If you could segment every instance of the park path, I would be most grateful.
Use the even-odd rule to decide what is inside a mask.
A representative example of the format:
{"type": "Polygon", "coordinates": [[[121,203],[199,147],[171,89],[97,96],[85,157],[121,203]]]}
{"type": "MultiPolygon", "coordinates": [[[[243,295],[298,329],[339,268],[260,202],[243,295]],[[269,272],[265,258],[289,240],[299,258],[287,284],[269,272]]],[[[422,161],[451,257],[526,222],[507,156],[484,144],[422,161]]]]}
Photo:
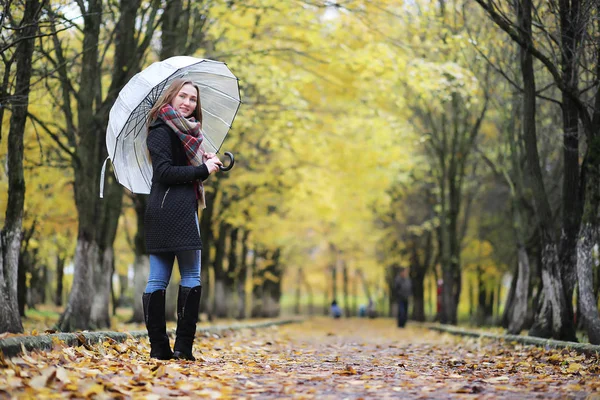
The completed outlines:
{"type": "Polygon", "coordinates": [[[147,341],[132,340],[122,343],[105,342],[100,345],[72,348],[57,346],[52,352],[31,353],[7,360],[0,359],[0,398],[91,398],[98,399],[131,398],[157,399],[170,398],[219,398],[366,399],[462,399],[600,399],[600,366],[598,358],[561,350],[547,350],[522,345],[461,338],[444,335],[413,326],[398,330],[391,319],[340,319],[316,318],[300,323],[254,330],[244,329],[220,334],[206,334],[196,340],[196,362],[150,360],[147,356],[147,341]]]}

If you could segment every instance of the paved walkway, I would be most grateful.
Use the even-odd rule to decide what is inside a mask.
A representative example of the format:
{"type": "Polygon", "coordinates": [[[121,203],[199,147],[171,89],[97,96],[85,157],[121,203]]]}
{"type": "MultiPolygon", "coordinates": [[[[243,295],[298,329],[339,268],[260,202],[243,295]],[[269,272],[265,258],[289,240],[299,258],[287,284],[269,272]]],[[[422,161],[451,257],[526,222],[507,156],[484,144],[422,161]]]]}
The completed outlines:
{"type": "Polygon", "coordinates": [[[74,398],[140,398],[151,399],[174,398],[215,398],[382,399],[391,398],[414,399],[446,399],[450,398],[483,399],[600,399],[600,366],[598,358],[564,350],[548,350],[520,345],[461,338],[414,327],[398,329],[390,319],[367,320],[363,319],[336,320],[317,318],[302,323],[253,330],[246,329],[218,334],[208,333],[196,340],[196,362],[161,361],[149,360],[146,339],[84,347],[69,348],[57,346],[52,352],[32,353],[0,362],[0,398],[58,398],[70,396],[74,398]]]}

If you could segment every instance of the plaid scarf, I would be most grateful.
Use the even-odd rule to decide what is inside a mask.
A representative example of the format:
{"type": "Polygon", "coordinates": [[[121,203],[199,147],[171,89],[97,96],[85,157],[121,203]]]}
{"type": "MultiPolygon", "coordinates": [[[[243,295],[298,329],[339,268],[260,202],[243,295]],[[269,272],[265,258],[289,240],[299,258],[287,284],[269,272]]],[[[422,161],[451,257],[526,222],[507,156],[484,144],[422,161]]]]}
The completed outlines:
{"type": "MultiPolygon", "coordinates": [[[[182,142],[189,165],[198,166],[204,164],[204,150],[202,145],[203,137],[200,123],[196,121],[194,117],[186,118],[169,104],[165,104],[160,110],[158,116],[161,119],[174,131],[182,142]]],[[[201,180],[197,180],[194,182],[197,192],[197,197],[202,209],[206,207],[205,201],[203,184],[201,180]]]]}

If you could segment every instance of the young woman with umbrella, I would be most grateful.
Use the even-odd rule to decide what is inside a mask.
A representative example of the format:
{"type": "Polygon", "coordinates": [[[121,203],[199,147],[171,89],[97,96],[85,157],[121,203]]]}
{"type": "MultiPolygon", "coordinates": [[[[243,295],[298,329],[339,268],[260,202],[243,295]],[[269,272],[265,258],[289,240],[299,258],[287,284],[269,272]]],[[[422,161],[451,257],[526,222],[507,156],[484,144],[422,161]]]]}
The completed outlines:
{"type": "Polygon", "coordinates": [[[202,182],[218,170],[222,163],[215,154],[203,152],[202,114],[199,88],[190,81],[176,78],[163,93],[149,113],[147,145],[153,169],[153,177],[145,215],[145,231],[146,247],[150,257],[150,272],[148,282],[142,298],[143,302],[145,319],[151,345],[150,356],[154,358],[196,360],[191,353],[198,317],[201,294],[200,269],[200,253],[202,246],[197,213],[198,206],[204,207],[204,191],[202,182]],[[177,258],[181,277],[177,305],[177,324],[175,345],[172,353],[166,332],[165,297],[175,258],[177,258]]]}
{"type": "MultiPolygon", "coordinates": [[[[187,56],[176,56],[152,64],[134,76],[121,90],[110,112],[106,138],[107,149],[117,181],[134,194],[149,194],[145,218],[146,251],[150,254],[150,277],[142,297],[145,320],[151,344],[150,357],[162,359],[175,358],[193,360],[192,350],[201,293],[200,270],[200,253],[202,246],[197,213],[198,207],[205,208],[202,182],[218,170],[227,171],[234,167],[233,153],[223,152],[229,159],[229,165],[223,167],[217,155],[230,129],[241,103],[238,80],[224,62],[187,56]],[[165,320],[165,291],[170,279],[175,257],[177,258],[181,276],[177,307],[178,317],[174,352],[170,349],[165,320]]],[[[100,197],[103,197],[105,162],[101,172],[100,197]]]]}

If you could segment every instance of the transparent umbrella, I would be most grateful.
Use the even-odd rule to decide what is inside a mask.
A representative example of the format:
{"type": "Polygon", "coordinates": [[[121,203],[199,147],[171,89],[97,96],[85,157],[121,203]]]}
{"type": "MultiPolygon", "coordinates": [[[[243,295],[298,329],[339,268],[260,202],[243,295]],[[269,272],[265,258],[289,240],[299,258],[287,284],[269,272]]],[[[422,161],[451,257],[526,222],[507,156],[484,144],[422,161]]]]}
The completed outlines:
{"type": "MultiPolygon", "coordinates": [[[[175,56],[160,62],[156,62],[137,74],[123,87],[110,111],[106,139],[108,155],[118,182],[134,193],[146,194],[150,192],[152,177],[152,167],[146,145],[147,131],[147,118],[150,110],[162,93],[174,79],[183,78],[192,81],[200,88],[200,96],[203,120],[204,148],[207,152],[218,153],[238,111],[241,102],[238,81],[225,63],[212,60],[185,56],[175,56]]],[[[233,166],[234,158],[230,152],[224,152],[230,159],[229,166],[221,168],[228,171],[233,166]]],[[[101,175],[100,197],[103,196],[104,173],[106,165],[105,161],[101,175]]]]}

